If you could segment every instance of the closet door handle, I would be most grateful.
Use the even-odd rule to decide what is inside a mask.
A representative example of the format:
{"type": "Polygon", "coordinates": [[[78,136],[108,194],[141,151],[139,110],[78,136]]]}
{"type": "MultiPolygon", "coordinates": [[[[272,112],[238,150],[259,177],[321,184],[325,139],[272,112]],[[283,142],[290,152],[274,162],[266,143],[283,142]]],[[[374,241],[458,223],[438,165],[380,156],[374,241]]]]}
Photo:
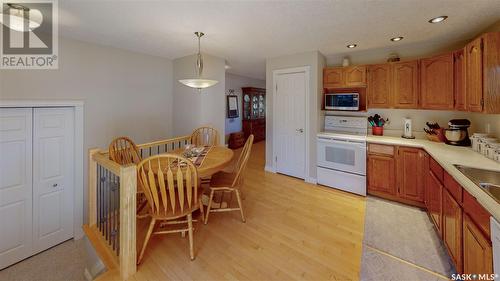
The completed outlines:
{"type": "Polygon", "coordinates": [[[58,185],[59,184],[55,183],[51,186],[53,187],[57,187],[58,185]]]}

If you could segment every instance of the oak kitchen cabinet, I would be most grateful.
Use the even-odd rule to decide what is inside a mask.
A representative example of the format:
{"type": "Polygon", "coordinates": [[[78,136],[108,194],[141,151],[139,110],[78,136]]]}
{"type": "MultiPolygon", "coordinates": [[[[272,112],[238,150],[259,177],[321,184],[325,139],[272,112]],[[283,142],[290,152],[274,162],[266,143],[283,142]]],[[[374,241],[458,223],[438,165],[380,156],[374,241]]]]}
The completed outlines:
{"type": "Polygon", "coordinates": [[[462,187],[446,172],[444,172],[443,182],[444,186],[442,202],[443,218],[442,228],[443,234],[443,241],[458,272],[463,272],[463,252],[462,247],[463,227],[462,229],[463,221],[463,209],[462,211],[463,192],[462,187]]]}
{"type": "Polygon", "coordinates": [[[490,237],[490,228],[489,224],[490,214],[478,203],[476,199],[460,186],[435,160],[431,159],[429,167],[429,171],[431,178],[427,187],[431,199],[426,198],[426,201],[427,210],[434,223],[439,226],[438,231],[445,245],[456,268],[459,273],[492,273],[493,262],[492,257],[492,249],[490,237]],[[431,201],[429,205],[427,201],[431,201]],[[441,215],[437,215],[440,211],[441,215]]]}
{"type": "Polygon", "coordinates": [[[382,196],[396,197],[397,193],[395,183],[395,167],[396,163],[395,156],[395,147],[391,146],[374,144],[368,144],[368,162],[367,175],[368,185],[367,189],[368,193],[375,195],[382,196]]]}
{"type": "Polygon", "coordinates": [[[424,177],[420,176],[424,174],[425,160],[424,151],[418,148],[402,147],[398,147],[397,164],[397,184],[399,197],[419,203],[423,206],[424,200],[424,177]]]}
{"type": "Polygon", "coordinates": [[[466,213],[463,220],[463,273],[482,273],[489,274],[493,273],[492,250],[491,242],[487,236],[482,232],[466,213]]]}
{"type": "Polygon", "coordinates": [[[367,87],[367,95],[366,102],[369,108],[394,108],[448,110],[455,110],[495,114],[500,112],[500,73],[497,69],[500,65],[500,32],[484,33],[461,49],[432,57],[418,60],[379,64],[364,66],[337,67],[325,68],[323,72],[324,89],[367,87]]]}
{"type": "Polygon", "coordinates": [[[417,108],[419,97],[419,86],[418,81],[419,77],[418,68],[418,61],[410,61],[372,65],[368,67],[368,105],[372,108],[417,108]]]}
{"type": "Polygon", "coordinates": [[[454,79],[453,78],[454,84],[453,86],[454,90],[454,109],[461,111],[467,111],[466,100],[466,69],[465,52],[465,48],[462,49],[458,50],[453,53],[453,67],[454,67],[453,71],[454,79]]]}
{"type": "Polygon", "coordinates": [[[419,104],[419,68],[418,61],[414,60],[416,61],[400,62],[393,63],[392,68],[392,83],[393,103],[395,108],[418,108],[419,104]]]}
{"type": "Polygon", "coordinates": [[[454,95],[453,86],[454,82],[453,69],[453,52],[440,55],[420,60],[420,66],[421,108],[428,109],[432,109],[449,110],[454,108],[454,95]]]}
{"type": "Polygon", "coordinates": [[[367,193],[406,204],[425,207],[431,220],[435,226],[439,236],[443,241],[458,273],[492,273],[493,267],[491,235],[489,222],[490,218],[489,212],[449,174],[443,168],[440,164],[422,149],[408,147],[368,143],[368,184],[367,193]]]}
{"type": "Polygon", "coordinates": [[[466,61],[466,98],[467,110],[473,112],[496,113],[500,113],[500,73],[498,70],[500,63],[500,32],[492,32],[483,34],[466,45],[465,59],[466,61]]]}
{"type": "Polygon", "coordinates": [[[443,186],[437,175],[431,170],[428,171],[427,183],[425,187],[426,196],[425,203],[426,207],[431,218],[441,238],[442,236],[442,198],[443,186]]]}
{"type": "Polygon", "coordinates": [[[325,68],[323,72],[323,82],[324,88],[343,88],[362,87],[366,87],[367,82],[366,75],[366,66],[352,66],[348,67],[337,67],[325,68]]]}
{"type": "Polygon", "coordinates": [[[368,184],[367,191],[369,194],[417,206],[424,207],[424,195],[423,172],[425,168],[425,152],[418,148],[402,147],[374,144],[368,144],[368,184]]]}
{"type": "Polygon", "coordinates": [[[466,46],[466,91],[467,107],[468,111],[475,112],[481,112],[483,109],[483,81],[482,83],[483,75],[483,38],[479,37],[471,42],[466,46]]]}
{"type": "Polygon", "coordinates": [[[386,64],[370,65],[368,68],[368,82],[367,86],[368,96],[368,107],[373,108],[388,108],[392,106],[392,68],[391,64],[387,63],[386,64]]]}

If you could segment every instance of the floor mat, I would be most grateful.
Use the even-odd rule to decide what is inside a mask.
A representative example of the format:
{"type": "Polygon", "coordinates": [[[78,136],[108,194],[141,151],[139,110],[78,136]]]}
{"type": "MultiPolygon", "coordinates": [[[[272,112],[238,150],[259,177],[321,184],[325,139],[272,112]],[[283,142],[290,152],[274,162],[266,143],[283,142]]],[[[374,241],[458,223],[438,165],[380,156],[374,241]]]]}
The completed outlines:
{"type": "Polygon", "coordinates": [[[379,276],[367,276],[367,274],[378,274],[375,263],[385,264],[383,268],[392,270],[396,276],[386,276],[388,280],[430,280],[426,278],[420,279],[422,272],[407,269],[408,265],[402,265],[391,267],[387,267],[396,262],[396,259],[389,261],[393,256],[431,271],[443,276],[450,276],[455,270],[445,248],[425,211],[417,208],[373,197],[368,197],[366,202],[365,228],[362,273],[365,280],[381,280],[379,276]],[[419,272],[412,278],[401,279],[395,277],[402,273],[419,272]],[[367,249],[366,245],[390,255],[384,257],[367,249]]]}

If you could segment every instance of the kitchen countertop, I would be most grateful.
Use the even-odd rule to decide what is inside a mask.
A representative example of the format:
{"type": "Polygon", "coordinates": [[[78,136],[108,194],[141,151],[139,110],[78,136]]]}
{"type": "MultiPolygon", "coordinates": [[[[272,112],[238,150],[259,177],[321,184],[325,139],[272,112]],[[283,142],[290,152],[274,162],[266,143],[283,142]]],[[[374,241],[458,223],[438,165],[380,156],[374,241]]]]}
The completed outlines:
{"type": "Polygon", "coordinates": [[[443,143],[438,143],[423,139],[406,139],[399,137],[379,136],[367,135],[367,143],[373,143],[421,148],[423,149],[439,163],[467,192],[476,198],[479,203],[498,221],[500,221],[500,204],[458,170],[454,165],[455,164],[471,167],[490,170],[500,171],[500,163],[493,160],[489,159],[478,153],[473,151],[471,147],[463,147],[447,145],[443,143]]]}

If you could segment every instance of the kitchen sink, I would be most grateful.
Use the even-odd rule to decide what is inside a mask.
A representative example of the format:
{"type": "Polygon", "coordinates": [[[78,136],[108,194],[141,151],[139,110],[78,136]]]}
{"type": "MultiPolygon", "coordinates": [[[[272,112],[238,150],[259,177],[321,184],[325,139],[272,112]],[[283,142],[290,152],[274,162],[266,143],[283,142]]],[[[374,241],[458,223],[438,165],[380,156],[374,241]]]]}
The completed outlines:
{"type": "Polygon", "coordinates": [[[460,165],[454,165],[458,170],[482,189],[499,203],[500,203],[500,171],[487,170],[483,169],[474,168],[460,165]]]}

